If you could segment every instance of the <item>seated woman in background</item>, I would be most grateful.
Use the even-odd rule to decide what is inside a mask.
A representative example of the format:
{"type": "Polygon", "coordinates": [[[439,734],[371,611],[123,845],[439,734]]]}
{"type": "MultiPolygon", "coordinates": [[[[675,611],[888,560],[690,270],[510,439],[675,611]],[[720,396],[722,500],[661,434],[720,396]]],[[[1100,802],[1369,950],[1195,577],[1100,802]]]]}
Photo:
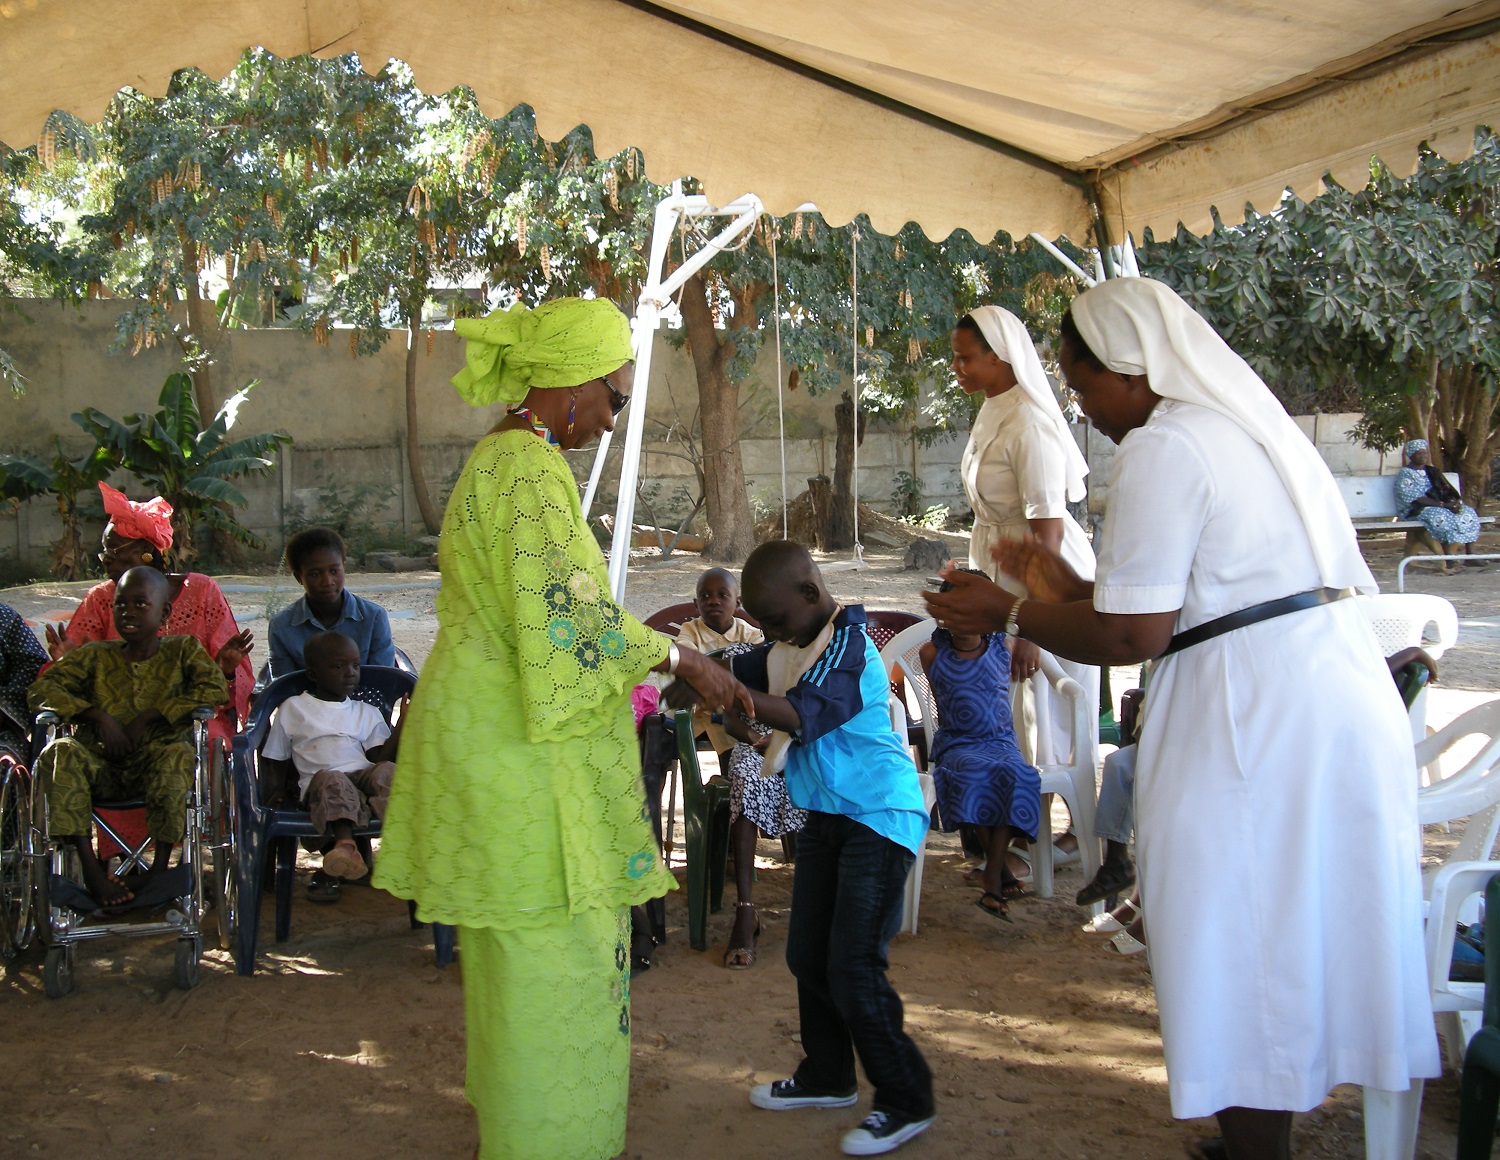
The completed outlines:
{"type": "Polygon", "coordinates": [[[271,676],[278,677],[304,668],[303,651],[306,642],[320,633],[331,630],[340,632],[356,641],[361,665],[394,667],[395,653],[387,613],[381,606],[345,590],[346,546],[338,532],[326,527],[310,527],[288,538],[284,555],[288,569],[303,587],[305,595],[275,615],[270,622],[269,635],[271,676]]]}
{"type": "Polygon", "coordinates": [[[1430,463],[1428,440],[1414,438],[1405,444],[1406,466],[1400,470],[1395,485],[1398,510],[1404,518],[1422,521],[1431,537],[1441,546],[1441,553],[1448,556],[1450,545],[1462,544],[1467,555],[1480,534],[1481,526],[1476,510],[1462,503],[1459,493],[1440,471],[1430,463]]]}
{"type": "Polygon", "coordinates": [[[173,542],[172,506],[159,496],[143,503],[131,502],[124,494],[102,482],[98,485],[109,522],[105,529],[99,558],[109,579],[91,588],[66,626],[46,626],[47,647],[53,661],[87,641],[120,639],[112,618],[117,580],[131,568],[144,565],[165,573],[169,584],[170,610],[160,634],[164,636],[183,635],[195,637],[217,663],[229,686],[230,698],[209,724],[209,738],[228,741],[247,714],[254,676],[248,657],[255,641],[251,633],[239,629],[228,603],[216,582],[205,574],[168,572],[165,557],[173,542]]]}
{"type": "Polygon", "coordinates": [[[8,753],[21,764],[29,765],[31,760],[29,740],[32,718],[27,701],[27,691],[48,659],[48,655],[19,614],[7,604],[0,604],[0,752],[8,753]]]}

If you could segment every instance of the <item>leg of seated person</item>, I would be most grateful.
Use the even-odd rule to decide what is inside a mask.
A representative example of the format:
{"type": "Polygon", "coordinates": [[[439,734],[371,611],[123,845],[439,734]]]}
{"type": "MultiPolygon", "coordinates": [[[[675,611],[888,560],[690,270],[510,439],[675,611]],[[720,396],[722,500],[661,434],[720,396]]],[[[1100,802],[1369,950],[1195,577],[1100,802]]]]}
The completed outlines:
{"type": "Polygon", "coordinates": [[[91,807],[95,793],[106,800],[122,795],[117,779],[102,754],[73,737],[58,737],[43,750],[37,761],[37,776],[42,780],[47,804],[49,833],[54,839],[71,843],[78,853],[86,889],[101,906],[110,907],[128,902],[134,895],[126,886],[107,872],[96,856],[91,839],[92,826],[91,807]]]}
{"type": "Polygon", "coordinates": [[[1093,880],[1080,891],[1076,900],[1079,905],[1088,905],[1135,885],[1136,873],[1127,848],[1133,829],[1133,794],[1137,750],[1134,744],[1111,753],[1104,761],[1094,827],[1095,836],[1106,840],[1105,858],[1093,880]]]}
{"type": "Polygon", "coordinates": [[[393,762],[380,762],[363,770],[353,772],[348,775],[351,782],[367,800],[370,811],[377,818],[384,819],[388,805],[396,767],[393,762]]]}
{"type": "Polygon", "coordinates": [[[353,839],[353,826],[369,821],[370,804],[347,773],[331,770],[320,770],[311,777],[304,799],[314,825],[320,833],[333,835],[334,846],[323,855],[323,872],[336,878],[352,880],[363,878],[368,871],[353,839]]]}
{"type": "Polygon", "coordinates": [[[196,751],[192,741],[153,741],[143,745],[128,757],[120,769],[130,791],[145,798],[147,833],[156,841],[152,866],[145,874],[126,879],[137,892],[145,883],[168,867],[173,847],[184,839],[186,801],[192,786],[196,760],[196,751]]]}

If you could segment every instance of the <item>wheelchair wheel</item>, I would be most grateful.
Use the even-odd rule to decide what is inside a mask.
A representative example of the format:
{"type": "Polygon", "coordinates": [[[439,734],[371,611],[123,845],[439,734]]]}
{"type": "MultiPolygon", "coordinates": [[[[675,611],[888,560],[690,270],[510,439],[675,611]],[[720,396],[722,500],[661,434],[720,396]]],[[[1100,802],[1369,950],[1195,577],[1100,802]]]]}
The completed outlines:
{"type": "Polygon", "coordinates": [[[210,822],[209,835],[213,871],[212,888],[217,930],[221,948],[230,951],[238,926],[238,814],[237,801],[224,747],[214,746],[210,761],[209,788],[210,822]]]}
{"type": "Polygon", "coordinates": [[[35,913],[33,906],[34,866],[30,847],[31,803],[32,782],[24,768],[0,756],[0,957],[12,959],[27,949],[34,933],[35,913]]]}
{"type": "Polygon", "coordinates": [[[174,977],[177,988],[181,990],[192,990],[201,982],[201,939],[197,937],[178,938],[175,951],[174,977]]]}
{"type": "Polygon", "coordinates": [[[50,999],[62,998],[73,990],[74,982],[73,976],[74,954],[72,945],[50,946],[46,952],[43,969],[43,978],[45,994],[50,999]]]}

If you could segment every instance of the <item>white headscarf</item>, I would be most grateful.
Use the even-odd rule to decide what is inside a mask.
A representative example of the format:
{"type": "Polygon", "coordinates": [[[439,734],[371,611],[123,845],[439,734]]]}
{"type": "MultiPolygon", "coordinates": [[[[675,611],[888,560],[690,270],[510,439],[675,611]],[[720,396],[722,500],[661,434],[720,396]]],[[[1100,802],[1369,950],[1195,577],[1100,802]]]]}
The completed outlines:
{"type": "Polygon", "coordinates": [[[1075,298],[1070,309],[1083,340],[1108,368],[1119,373],[1145,375],[1153,392],[1163,397],[1204,406],[1231,419],[1265,449],[1301,517],[1325,586],[1338,588],[1353,587],[1368,594],[1379,590],[1358,548],[1355,533],[1328,467],[1254,370],[1170,287],[1153,279],[1130,277],[1106,280],[1075,298]]]}
{"type": "Polygon", "coordinates": [[[969,313],[978,325],[991,351],[1000,359],[1010,365],[1027,401],[1057,428],[1064,449],[1066,468],[1066,497],[1069,502],[1079,502],[1086,497],[1085,477],[1090,468],[1079,450],[1044,370],[1032,339],[1020,319],[1009,311],[996,306],[987,305],[976,308],[969,313]]]}

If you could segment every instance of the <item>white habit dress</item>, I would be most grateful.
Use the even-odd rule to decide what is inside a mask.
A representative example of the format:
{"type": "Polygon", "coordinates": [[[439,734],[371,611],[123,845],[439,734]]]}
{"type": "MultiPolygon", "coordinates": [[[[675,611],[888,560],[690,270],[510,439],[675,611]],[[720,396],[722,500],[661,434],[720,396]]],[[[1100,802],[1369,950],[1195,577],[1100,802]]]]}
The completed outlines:
{"type": "MultiPolygon", "coordinates": [[[[1063,524],[1062,557],[1083,579],[1092,579],[1096,564],[1086,533],[1066,511],[1067,461],[1058,426],[1031,403],[1019,385],[986,400],[975,419],[961,462],[962,484],[975,517],[968,565],[998,580],[998,566],[991,556],[991,548],[1002,539],[1021,539],[1030,531],[1028,520],[1060,518],[1063,524]]],[[[1036,736],[1026,736],[1024,704],[1030,696],[1011,686],[1018,738],[1024,753],[1031,762],[1067,761],[1071,753],[1067,707],[1051,689],[1035,702],[1036,736]]],[[[1062,668],[1082,684],[1089,704],[1097,704],[1099,683],[1098,668],[1058,658],[1062,668]]]]}
{"type": "MultiPolygon", "coordinates": [[[[1409,1077],[1439,1074],[1423,957],[1415,767],[1406,715],[1365,617],[1348,599],[1232,631],[1163,659],[1153,674],[1144,711],[1135,794],[1139,870],[1174,1116],[1193,1119],[1233,1106],[1302,1112],[1315,1106],[1339,1082],[1405,1091],[1409,1077]]],[[[1303,522],[1264,449],[1233,421],[1203,406],[1168,399],[1123,440],[1115,457],[1093,603],[1103,613],[1139,614],[1179,609],[1177,632],[1251,605],[1323,586],[1303,522]]]]}

